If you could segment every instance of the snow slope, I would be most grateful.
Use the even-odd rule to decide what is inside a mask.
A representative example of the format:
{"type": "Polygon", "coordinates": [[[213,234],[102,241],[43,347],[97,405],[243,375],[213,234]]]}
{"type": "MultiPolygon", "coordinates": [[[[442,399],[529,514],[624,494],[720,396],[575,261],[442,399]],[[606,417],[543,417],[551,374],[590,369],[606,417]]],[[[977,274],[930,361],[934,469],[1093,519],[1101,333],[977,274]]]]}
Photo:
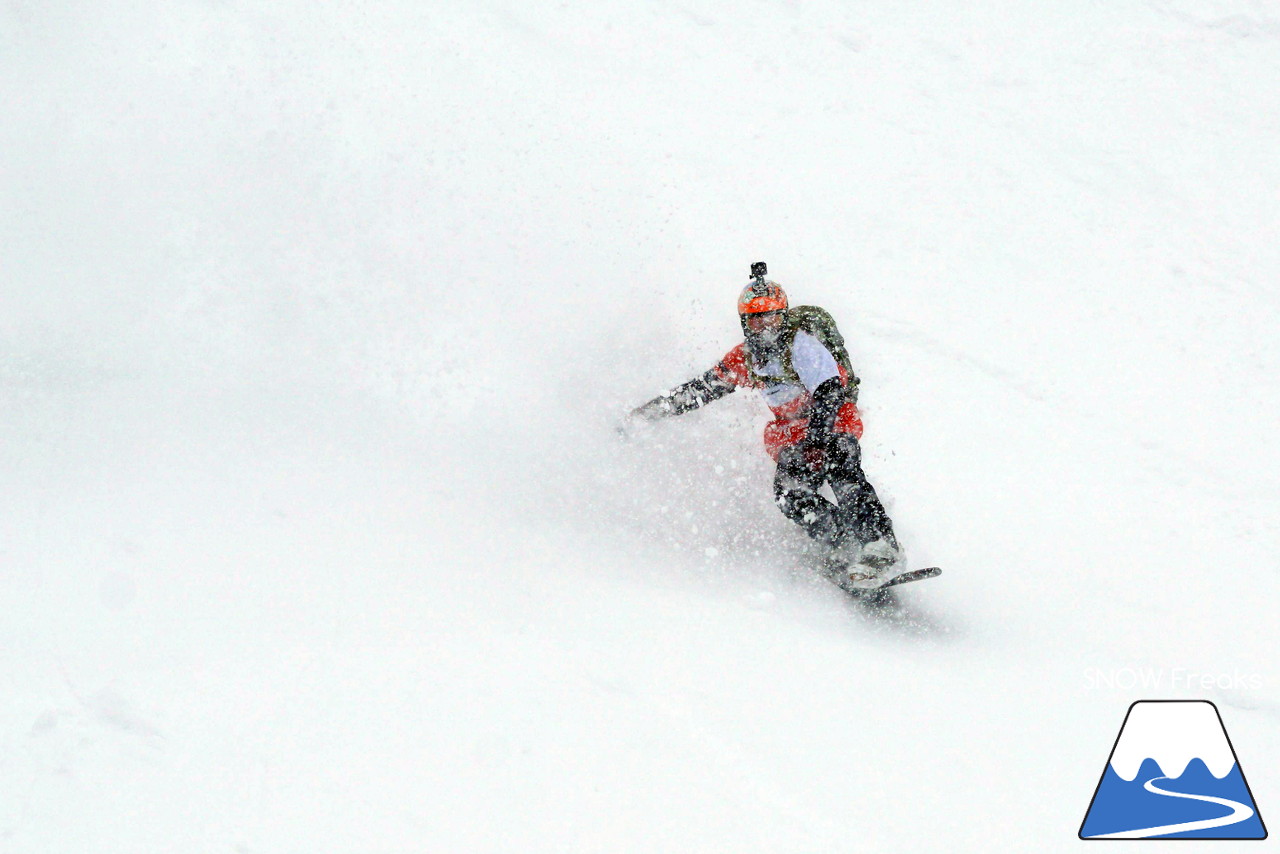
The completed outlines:
{"type": "Polygon", "coordinates": [[[788,851],[1070,849],[1129,703],[1142,697],[1215,700],[1265,821],[1280,802],[1280,685],[1276,684],[1280,329],[1279,16],[1262,0],[887,4],[670,2],[623,4],[190,2],[162,5],[113,0],[96,4],[9,3],[0,10],[0,472],[0,685],[0,848],[15,852],[788,851]],[[944,577],[902,590],[899,612],[869,612],[802,569],[802,537],[771,508],[761,402],[742,395],[622,441],[613,429],[625,409],[713,364],[736,340],[733,298],[758,258],[798,301],[824,304],[838,317],[863,381],[866,462],[916,563],[944,565],[944,577]]]}

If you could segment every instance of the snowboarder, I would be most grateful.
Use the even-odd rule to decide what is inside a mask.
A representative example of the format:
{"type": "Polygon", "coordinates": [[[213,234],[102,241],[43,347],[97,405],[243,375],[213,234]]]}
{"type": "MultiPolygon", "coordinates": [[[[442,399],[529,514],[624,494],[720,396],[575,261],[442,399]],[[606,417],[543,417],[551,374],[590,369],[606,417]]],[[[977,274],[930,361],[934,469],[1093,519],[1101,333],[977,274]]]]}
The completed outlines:
{"type": "Polygon", "coordinates": [[[764,429],[764,447],[777,464],[773,487],[775,500],[782,513],[827,550],[827,571],[847,574],[846,584],[862,588],[876,588],[902,570],[903,554],[886,511],[862,469],[859,440],[864,430],[856,404],[859,381],[853,371],[841,336],[828,312],[815,306],[790,307],[784,290],[768,279],[764,261],[751,265],[751,280],[736,303],[744,337],[715,367],[632,410],[628,417],[649,421],[687,413],[743,387],[759,389],[775,418],[764,429]],[[824,482],[829,483],[837,503],[818,493],[824,482]]]}

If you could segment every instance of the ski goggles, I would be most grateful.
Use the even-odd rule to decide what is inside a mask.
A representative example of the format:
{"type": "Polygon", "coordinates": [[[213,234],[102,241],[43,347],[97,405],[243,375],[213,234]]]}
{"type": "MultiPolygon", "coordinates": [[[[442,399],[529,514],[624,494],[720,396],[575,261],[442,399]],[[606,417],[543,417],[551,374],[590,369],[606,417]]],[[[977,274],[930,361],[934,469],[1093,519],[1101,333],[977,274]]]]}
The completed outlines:
{"type": "Polygon", "coordinates": [[[741,315],[743,327],[752,332],[760,332],[780,328],[783,323],[783,311],[770,311],[741,315]]]}

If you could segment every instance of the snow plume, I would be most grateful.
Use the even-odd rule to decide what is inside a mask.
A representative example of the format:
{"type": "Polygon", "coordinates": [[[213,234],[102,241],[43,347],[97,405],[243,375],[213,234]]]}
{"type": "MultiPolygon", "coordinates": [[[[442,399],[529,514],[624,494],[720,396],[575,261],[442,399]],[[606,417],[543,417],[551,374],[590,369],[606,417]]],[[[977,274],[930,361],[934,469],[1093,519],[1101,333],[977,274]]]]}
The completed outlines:
{"type": "Polygon", "coordinates": [[[684,365],[651,361],[680,342],[702,371],[733,341],[706,335],[709,319],[692,300],[703,286],[714,294],[721,326],[732,330],[731,301],[746,256],[726,253],[722,271],[690,270],[688,248],[673,259],[667,242],[647,226],[678,198],[646,199],[652,176],[617,169],[635,150],[607,127],[620,117],[600,114],[588,128],[551,107],[546,80],[520,72],[521,66],[562,74],[549,59],[556,42],[491,14],[445,8],[427,17],[405,6],[366,10],[360,27],[336,10],[296,16],[285,6],[249,16],[225,5],[170,9],[158,21],[102,6],[75,20],[27,12],[14,26],[22,61],[8,86],[14,102],[27,105],[28,132],[5,131],[14,142],[9,181],[27,209],[10,208],[5,321],[8,370],[150,376],[184,390],[257,388],[287,407],[303,396],[358,408],[363,397],[396,413],[471,484],[493,483],[507,500],[559,491],[554,507],[585,497],[575,516],[601,498],[615,422],[635,401],[678,379],[684,365]],[[38,104],[30,93],[42,84],[62,96],[38,104]]]}

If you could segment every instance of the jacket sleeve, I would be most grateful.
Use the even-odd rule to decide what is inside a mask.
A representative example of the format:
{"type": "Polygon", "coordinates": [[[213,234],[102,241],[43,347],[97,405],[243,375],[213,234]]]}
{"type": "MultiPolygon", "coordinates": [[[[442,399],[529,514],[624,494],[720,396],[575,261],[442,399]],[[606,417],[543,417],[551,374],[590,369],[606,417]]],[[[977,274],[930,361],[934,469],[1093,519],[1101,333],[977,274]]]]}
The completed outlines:
{"type": "Polygon", "coordinates": [[[726,378],[723,362],[702,375],[690,380],[634,409],[631,414],[645,420],[652,420],[686,413],[727,395],[736,390],[737,386],[731,379],[726,378]]]}

